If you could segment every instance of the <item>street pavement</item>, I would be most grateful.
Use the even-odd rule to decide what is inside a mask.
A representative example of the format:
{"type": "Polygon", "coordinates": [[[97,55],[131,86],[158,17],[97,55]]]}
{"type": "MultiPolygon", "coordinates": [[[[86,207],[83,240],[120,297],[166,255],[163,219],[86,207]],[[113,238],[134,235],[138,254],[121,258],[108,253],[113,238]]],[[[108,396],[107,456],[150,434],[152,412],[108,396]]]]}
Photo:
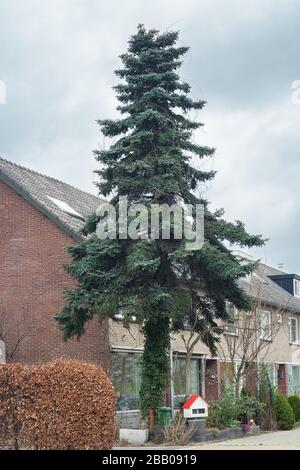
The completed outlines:
{"type": "Polygon", "coordinates": [[[178,450],[185,451],[183,450],[203,451],[208,450],[212,451],[225,450],[300,450],[300,426],[290,431],[283,431],[267,432],[257,435],[250,436],[237,439],[232,439],[218,442],[197,444],[189,446],[148,446],[148,445],[141,447],[114,447],[114,450],[147,450],[151,451],[160,450],[178,450]]]}
{"type": "Polygon", "coordinates": [[[257,435],[236,439],[211,443],[199,444],[195,446],[190,446],[189,449],[194,450],[271,450],[300,450],[300,427],[299,427],[289,431],[284,431],[268,432],[257,435]]]}

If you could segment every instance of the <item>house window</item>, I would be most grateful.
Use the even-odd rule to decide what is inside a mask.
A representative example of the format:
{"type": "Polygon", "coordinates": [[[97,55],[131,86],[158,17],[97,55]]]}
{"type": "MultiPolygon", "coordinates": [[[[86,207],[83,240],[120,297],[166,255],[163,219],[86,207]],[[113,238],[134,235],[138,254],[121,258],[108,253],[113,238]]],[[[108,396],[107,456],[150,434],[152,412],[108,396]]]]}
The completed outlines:
{"type": "Polygon", "coordinates": [[[268,378],[271,385],[274,386],[276,385],[276,375],[275,368],[274,364],[268,363],[266,363],[261,366],[262,367],[262,371],[263,369],[267,375],[268,378]]]}
{"type": "Polygon", "coordinates": [[[300,396],[300,366],[296,365],[298,366],[289,365],[288,368],[288,394],[291,395],[296,395],[300,396]]]}
{"type": "Polygon", "coordinates": [[[293,344],[298,344],[299,337],[298,330],[298,319],[294,317],[290,317],[289,320],[289,342],[293,344]]]}
{"type": "Polygon", "coordinates": [[[200,374],[199,359],[191,359],[190,365],[189,376],[189,389],[186,394],[186,359],[183,357],[178,357],[174,359],[174,379],[173,383],[174,393],[174,408],[177,409],[181,408],[181,406],[185,401],[187,395],[195,394],[199,394],[200,388],[200,374]]]}
{"type": "Polygon", "coordinates": [[[141,383],[141,354],[126,352],[113,352],[112,355],[110,375],[116,393],[117,403],[117,411],[139,410],[139,394],[141,383]]]}
{"type": "MultiPolygon", "coordinates": [[[[235,361],[233,365],[231,362],[221,362],[220,365],[221,391],[230,390],[233,394],[235,394],[236,387],[235,382],[235,378],[237,375],[239,364],[235,361]]],[[[244,385],[244,378],[241,378],[239,382],[240,391],[244,385]]]]}
{"type": "Polygon", "coordinates": [[[226,307],[227,311],[230,316],[230,320],[226,323],[224,333],[230,335],[236,336],[238,332],[237,323],[238,316],[238,312],[235,306],[232,304],[228,302],[226,307]]]}
{"type": "Polygon", "coordinates": [[[68,204],[65,202],[49,196],[46,197],[61,210],[69,215],[70,215],[84,221],[85,220],[83,216],[74,209],[68,204]]]}
{"type": "Polygon", "coordinates": [[[232,365],[231,363],[221,362],[220,366],[220,370],[221,384],[222,391],[229,389],[235,390],[234,389],[234,376],[233,372],[232,365]]]}
{"type": "Polygon", "coordinates": [[[259,312],[260,318],[260,339],[266,341],[271,341],[272,327],[272,321],[271,312],[269,311],[262,310],[259,312]]]}
{"type": "Polygon", "coordinates": [[[296,279],[294,279],[294,295],[298,297],[300,297],[300,281],[296,279]]]}

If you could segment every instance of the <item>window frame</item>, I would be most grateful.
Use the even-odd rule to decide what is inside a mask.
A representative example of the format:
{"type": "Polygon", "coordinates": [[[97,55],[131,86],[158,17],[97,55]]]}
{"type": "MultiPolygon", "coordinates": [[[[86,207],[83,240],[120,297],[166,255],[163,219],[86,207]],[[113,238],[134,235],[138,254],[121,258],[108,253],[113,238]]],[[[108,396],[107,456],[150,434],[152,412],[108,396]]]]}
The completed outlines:
{"type": "Polygon", "coordinates": [[[274,362],[262,362],[262,367],[264,367],[272,386],[275,387],[277,386],[276,373],[276,363],[274,362]],[[271,372],[270,374],[270,370],[271,368],[271,372]]]}
{"type": "MultiPolygon", "coordinates": [[[[224,367],[228,365],[231,369],[232,365],[231,361],[227,360],[223,361],[221,361],[220,366],[222,370],[223,367],[224,369],[221,373],[221,369],[220,371],[221,390],[223,391],[225,388],[229,388],[224,382],[224,378],[229,380],[230,382],[231,378],[228,374],[227,375],[224,367]],[[224,376],[228,375],[227,376],[227,377],[224,376]]],[[[234,373],[236,373],[238,368],[241,362],[237,360],[232,362],[234,362],[234,373]]],[[[241,390],[245,385],[245,377],[243,377],[240,381],[239,385],[241,390]]],[[[232,381],[232,391],[235,395],[235,385],[234,381],[232,381]]],[[[233,376],[232,379],[233,380],[233,376]]]]}
{"type": "Polygon", "coordinates": [[[300,284],[300,280],[294,278],[293,281],[293,290],[294,296],[300,298],[300,284]],[[296,293],[297,289],[296,288],[296,284],[299,288],[299,292],[298,290],[299,293],[296,293]]]}
{"type": "Polygon", "coordinates": [[[299,322],[297,317],[293,316],[289,316],[288,322],[289,332],[289,344],[294,345],[299,345],[299,322]],[[291,333],[292,333],[292,320],[295,320],[296,324],[296,339],[297,340],[293,341],[291,333]]]}
{"type": "MultiPolygon", "coordinates": [[[[121,355],[130,356],[136,356],[136,360],[139,356],[139,358],[141,362],[142,355],[142,351],[135,350],[129,349],[121,349],[113,348],[111,352],[111,359],[112,361],[114,354],[116,358],[118,354],[120,358],[121,355]]],[[[135,413],[140,412],[140,408],[124,409],[118,409],[118,404],[116,399],[116,413],[135,413]]],[[[109,372],[109,377],[115,389],[117,396],[118,392],[117,387],[114,382],[114,379],[112,375],[113,369],[112,364],[111,364],[109,372]]],[[[141,373],[141,368],[140,370],[140,375],[141,373]]]]}
{"type": "MultiPolygon", "coordinates": [[[[176,376],[176,370],[177,364],[179,365],[180,364],[175,361],[186,360],[186,355],[182,354],[175,356],[174,351],[173,354],[173,367],[174,367],[173,371],[174,375],[173,380],[173,392],[174,410],[180,410],[180,408],[176,403],[180,396],[181,397],[185,397],[185,394],[179,394],[175,393],[176,383],[175,374],[176,376]]],[[[204,357],[196,355],[191,357],[191,361],[196,361],[197,371],[196,377],[197,385],[197,394],[201,394],[201,390],[202,386],[201,384],[202,376],[201,377],[202,371],[202,362],[201,362],[203,358],[204,357]]]]}
{"type": "Polygon", "coordinates": [[[288,393],[291,395],[295,395],[300,396],[300,383],[299,379],[300,375],[300,364],[289,364],[288,367],[288,393]],[[298,379],[299,383],[295,385],[294,382],[294,373],[293,371],[296,367],[298,370],[298,379]]]}
{"type": "Polygon", "coordinates": [[[259,312],[259,338],[261,341],[265,341],[272,342],[272,312],[269,310],[260,309],[259,312]],[[269,318],[269,322],[270,330],[268,333],[268,337],[266,333],[264,334],[263,335],[262,324],[262,314],[268,314],[269,318]]]}
{"type": "Polygon", "coordinates": [[[239,312],[235,305],[231,304],[232,303],[227,302],[226,308],[232,308],[233,310],[234,321],[231,322],[231,321],[226,322],[224,330],[224,333],[225,335],[237,337],[238,335],[238,324],[237,324],[239,312]],[[231,326],[233,329],[233,331],[228,330],[231,326]]]}

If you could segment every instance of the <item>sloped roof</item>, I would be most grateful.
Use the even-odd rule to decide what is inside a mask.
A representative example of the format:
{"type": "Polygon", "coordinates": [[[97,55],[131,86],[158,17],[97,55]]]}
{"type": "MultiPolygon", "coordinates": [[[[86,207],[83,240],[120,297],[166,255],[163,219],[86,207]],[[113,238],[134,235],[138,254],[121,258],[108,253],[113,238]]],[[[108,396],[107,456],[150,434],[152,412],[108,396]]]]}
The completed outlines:
{"type": "Polygon", "coordinates": [[[288,310],[293,312],[300,313],[300,298],[292,295],[287,291],[281,287],[268,276],[281,275],[279,274],[285,275],[286,273],[262,263],[261,262],[254,273],[246,279],[240,281],[241,286],[248,294],[257,299],[263,304],[277,307],[284,310],[288,310]]]}
{"type": "Polygon", "coordinates": [[[200,399],[207,404],[205,400],[199,395],[195,394],[194,394],[190,396],[182,407],[182,408],[187,409],[189,409],[193,404],[196,400],[200,399]]]}
{"type": "Polygon", "coordinates": [[[0,157],[0,180],[4,182],[14,190],[46,216],[58,225],[74,238],[78,240],[81,237],[79,233],[84,224],[84,219],[94,212],[101,202],[101,199],[94,195],[83,191],[66,183],[24,167],[0,157]],[[49,198],[57,199],[68,205],[82,216],[82,219],[71,215],[63,210],[49,198]]]}

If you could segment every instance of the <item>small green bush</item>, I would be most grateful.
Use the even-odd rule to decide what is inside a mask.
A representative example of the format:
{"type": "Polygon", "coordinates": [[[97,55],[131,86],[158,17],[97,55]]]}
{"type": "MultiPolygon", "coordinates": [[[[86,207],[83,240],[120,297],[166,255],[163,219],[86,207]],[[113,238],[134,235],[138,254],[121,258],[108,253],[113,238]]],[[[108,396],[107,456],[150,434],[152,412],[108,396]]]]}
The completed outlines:
{"type": "Polygon", "coordinates": [[[222,393],[219,399],[215,402],[210,404],[208,414],[207,423],[208,427],[220,429],[233,426],[235,424],[237,415],[236,403],[234,395],[230,389],[225,389],[222,393]]]}
{"type": "Polygon", "coordinates": [[[240,416],[241,415],[246,415],[248,419],[248,421],[251,419],[255,418],[255,417],[257,413],[261,413],[264,409],[265,408],[265,404],[257,400],[256,396],[244,394],[244,395],[241,394],[240,396],[236,401],[237,414],[240,416]]]}
{"type": "Polygon", "coordinates": [[[293,396],[288,397],[288,401],[290,405],[294,412],[295,418],[296,421],[300,421],[300,397],[295,395],[293,396]]]}
{"type": "Polygon", "coordinates": [[[292,429],[295,423],[295,415],[293,410],[291,406],[288,401],[287,397],[278,393],[276,395],[276,403],[275,407],[278,427],[283,430],[288,430],[292,429]]]}
{"type": "Polygon", "coordinates": [[[223,391],[219,399],[215,402],[210,404],[207,421],[207,426],[211,428],[216,428],[221,429],[238,425],[243,414],[247,419],[247,421],[255,417],[256,413],[263,410],[264,404],[260,403],[254,396],[244,394],[238,397],[235,397],[232,389],[228,388],[223,391]]]}

